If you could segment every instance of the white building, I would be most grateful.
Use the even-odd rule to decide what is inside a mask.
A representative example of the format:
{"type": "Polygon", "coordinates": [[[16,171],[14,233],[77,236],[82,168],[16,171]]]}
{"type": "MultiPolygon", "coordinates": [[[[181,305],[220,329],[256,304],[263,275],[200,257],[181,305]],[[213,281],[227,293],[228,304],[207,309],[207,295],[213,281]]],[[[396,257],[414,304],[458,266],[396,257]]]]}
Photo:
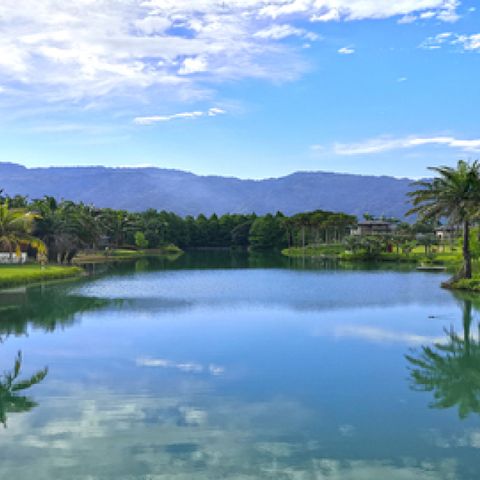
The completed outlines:
{"type": "Polygon", "coordinates": [[[23,264],[26,262],[27,258],[27,253],[22,252],[18,257],[15,253],[12,255],[8,252],[0,252],[0,264],[23,264]]]}

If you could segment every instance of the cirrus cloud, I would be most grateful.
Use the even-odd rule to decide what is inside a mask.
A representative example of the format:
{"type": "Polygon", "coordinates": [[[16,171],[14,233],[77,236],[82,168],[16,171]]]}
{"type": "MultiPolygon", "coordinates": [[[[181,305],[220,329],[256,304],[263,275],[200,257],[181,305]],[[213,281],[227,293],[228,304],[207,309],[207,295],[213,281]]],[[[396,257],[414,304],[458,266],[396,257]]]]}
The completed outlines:
{"type": "Polygon", "coordinates": [[[422,48],[432,50],[439,49],[446,45],[459,46],[462,51],[475,51],[480,52],[480,33],[470,34],[459,34],[451,32],[444,32],[432,37],[427,38],[420,46],[422,48]]]}
{"type": "Polygon", "coordinates": [[[168,115],[143,116],[134,118],[134,123],[138,125],[150,125],[161,122],[167,122],[171,120],[180,119],[193,119],[206,116],[211,117],[227,113],[226,111],[217,107],[213,107],[206,111],[197,111],[185,112],[168,115]]]}
{"type": "Polygon", "coordinates": [[[355,53],[355,49],[351,47],[343,47],[338,50],[339,55],[340,54],[345,55],[350,55],[355,53]]]}
{"type": "MultiPolygon", "coordinates": [[[[449,136],[438,136],[430,137],[412,136],[401,138],[397,138],[385,136],[366,140],[361,142],[345,144],[346,143],[335,143],[333,147],[333,152],[337,155],[349,156],[375,154],[402,149],[408,149],[425,146],[442,146],[472,152],[480,152],[480,138],[476,139],[461,139],[449,136]]],[[[318,150],[318,146],[313,145],[311,149],[318,150]]]]}

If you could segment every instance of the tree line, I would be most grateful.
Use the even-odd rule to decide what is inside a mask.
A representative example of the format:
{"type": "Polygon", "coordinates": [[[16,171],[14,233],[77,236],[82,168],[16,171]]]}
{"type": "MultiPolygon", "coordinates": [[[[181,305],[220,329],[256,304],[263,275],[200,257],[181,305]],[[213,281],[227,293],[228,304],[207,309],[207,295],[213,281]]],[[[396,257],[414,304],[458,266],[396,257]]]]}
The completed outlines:
{"type": "Polygon", "coordinates": [[[173,244],[183,249],[196,248],[226,248],[279,249],[289,246],[304,246],[308,243],[331,243],[342,241],[357,221],[356,217],[340,213],[319,210],[287,217],[281,212],[259,216],[255,214],[227,214],[220,216],[214,214],[208,217],[204,215],[182,217],[174,213],[152,209],[141,212],[109,209],[65,200],[59,201],[49,196],[31,201],[20,195],[9,197],[0,192],[0,244],[11,253],[30,247],[44,253],[50,262],[69,263],[80,250],[99,250],[121,248],[157,249],[173,244]]]}

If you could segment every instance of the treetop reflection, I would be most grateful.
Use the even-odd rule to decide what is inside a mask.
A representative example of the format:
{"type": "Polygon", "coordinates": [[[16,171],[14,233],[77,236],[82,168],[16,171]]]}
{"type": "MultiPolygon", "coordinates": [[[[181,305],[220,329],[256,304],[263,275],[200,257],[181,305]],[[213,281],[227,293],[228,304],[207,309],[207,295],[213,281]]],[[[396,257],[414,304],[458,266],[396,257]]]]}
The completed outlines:
{"type": "Polygon", "coordinates": [[[69,294],[64,288],[51,288],[44,290],[40,287],[32,287],[25,290],[2,293],[0,297],[0,335],[21,335],[26,333],[29,325],[46,331],[51,331],[73,324],[76,314],[101,308],[107,306],[111,301],[104,299],[69,294]]]}

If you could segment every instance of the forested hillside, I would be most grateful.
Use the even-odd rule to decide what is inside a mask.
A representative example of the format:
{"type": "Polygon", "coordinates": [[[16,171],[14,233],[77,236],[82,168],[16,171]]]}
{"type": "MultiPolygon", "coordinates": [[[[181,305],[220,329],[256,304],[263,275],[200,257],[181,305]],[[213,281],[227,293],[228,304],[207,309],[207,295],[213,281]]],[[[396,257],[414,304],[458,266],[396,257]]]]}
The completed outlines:
{"type": "Polygon", "coordinates": [[[288,176],[257,181],[215,176],[198,176],[187,172],[154,168],[115,168],[93,167],[43,168],[28,169],[16,164],[0,163],[0,186],[10,195],[26,195],[31,199],[41,198],[45,195],[54,196],[57,200],[66,199],[102,207],[135,211],[143,211],[150,208],[174,212],[180,216],[206,214],[204,215],[231,213],[246,214],[255,213],[259,215],[280,211],[287,215],[316,210],[340,211],[361,217],[365,212],[392,217],[403,217],[408,208],[406,201],[406,193],[410,188],[410,180],[392,178],[318,172],[298,172],[288,176]]]}

